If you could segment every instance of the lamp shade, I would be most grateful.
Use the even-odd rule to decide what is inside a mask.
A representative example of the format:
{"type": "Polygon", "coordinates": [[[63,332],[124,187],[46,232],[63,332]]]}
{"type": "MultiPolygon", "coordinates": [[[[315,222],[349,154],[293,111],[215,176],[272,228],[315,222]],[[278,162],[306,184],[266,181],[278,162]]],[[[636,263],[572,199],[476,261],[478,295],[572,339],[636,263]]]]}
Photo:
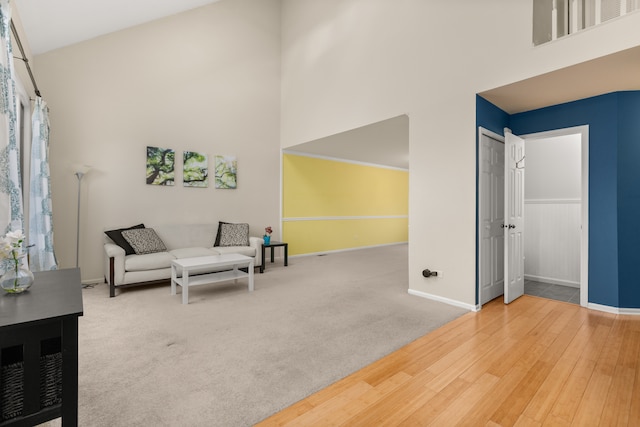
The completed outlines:
{"type": "Polygon", "coordinates": [[[91,166],[90,165],[82,164],[74,164],[72,167],[74,173],[77,174],[81,174],[83,175],[87,173],[91,168],[91,166]]]}

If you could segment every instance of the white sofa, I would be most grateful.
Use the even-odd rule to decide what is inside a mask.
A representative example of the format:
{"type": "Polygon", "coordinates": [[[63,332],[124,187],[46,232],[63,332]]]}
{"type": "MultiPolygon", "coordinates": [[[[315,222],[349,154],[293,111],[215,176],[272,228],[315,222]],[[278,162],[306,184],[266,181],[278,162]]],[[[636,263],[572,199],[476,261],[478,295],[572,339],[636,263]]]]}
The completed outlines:
{"type": "Polygon", "coordinates": [[[147,226],[155,231],[166,247],[167,251],[145,254],[136,254],[126,255],[125,250],[105,235],[104,250],[105,257],[104,264],[105,280],[110,286],[110,297],[115,297],[115,289],[146,284],[155,284],[168,281],[171,277],[171,261],[175,259],[222,254],[234,253],[255,257],[254,267],[262,266],[261,246],[264,240],[260,237],[249,237],[249,246],[214,246],[218,229],[218,223],[212,224],[186,224],[147,226]]]}

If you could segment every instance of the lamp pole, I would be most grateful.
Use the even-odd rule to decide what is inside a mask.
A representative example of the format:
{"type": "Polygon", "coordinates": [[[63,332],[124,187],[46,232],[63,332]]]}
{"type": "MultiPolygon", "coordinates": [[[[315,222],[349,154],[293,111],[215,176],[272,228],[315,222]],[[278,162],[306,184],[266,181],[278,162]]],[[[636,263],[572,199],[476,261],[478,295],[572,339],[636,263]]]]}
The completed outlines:
{"type": "Polygon", "coordinates": [[[81,208],[81,184],[83,176],[92,168],[88,165],[75,165],[74,169],[75,171],[74,173],[78,180],[77,206],[77,219],[76,242],[76,268],[80,267],[79,266],[79,258],[80,236],[80,224],[81,216],[80,218],[81,208]]]}
{"type": "Polygon", "coordinates": [[[84,172],[77,171],[75,174],[78,180],[77,208],[77,222],[76,245],[76,268],[80,267],[79,266],[79,255],[80,233],[80,223],[81,189],[81,182],[84,175],[84,172]]]}

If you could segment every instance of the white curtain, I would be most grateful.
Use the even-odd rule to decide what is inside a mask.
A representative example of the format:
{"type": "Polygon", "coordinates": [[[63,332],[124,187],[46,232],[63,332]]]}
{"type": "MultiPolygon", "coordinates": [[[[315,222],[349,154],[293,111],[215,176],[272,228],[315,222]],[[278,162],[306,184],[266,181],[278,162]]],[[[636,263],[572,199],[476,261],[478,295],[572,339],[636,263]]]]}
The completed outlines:
{"type": "Polygon", "coordinates": [[[0,0],[0,120],[0,236],[12,230],[23,230],[23,210],[19,160],[20,156],[16,135],[17,120],[16,115],[17,104],[16,99],[16,87],[10,31],[11,13],[10,0],[0,0]]]}
{"type": "Polygon", "coordinates": [[[48,108],[45,102],[41,97],[37,97],[32,115],[31,175],[29,221],[30,267],[31,271],[44,271],[58,269],[53,245],[53,227],[50,178],[48,155],[49,151],[49,125],[48,108]]]}

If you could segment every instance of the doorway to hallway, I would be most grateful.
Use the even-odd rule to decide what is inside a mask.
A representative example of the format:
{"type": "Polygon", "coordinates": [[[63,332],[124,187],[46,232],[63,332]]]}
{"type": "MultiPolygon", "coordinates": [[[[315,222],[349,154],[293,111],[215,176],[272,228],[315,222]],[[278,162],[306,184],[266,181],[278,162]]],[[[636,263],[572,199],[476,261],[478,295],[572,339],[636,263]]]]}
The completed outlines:
{"type": "Polygon", "coordinates": [[[535,280],[525,279],[524,286],[524,291],[526,295],[528,295],[570,303],[576,304],[580,305],[580,289],[575,287],[554,284],[550,283],[534,281],[535,280]]]}
{"type": "MultiPolygon", "coordinates": [[[[540,294],[556,289],[557,299],[566,300],[572,299],[585,307],[588,301],[588,125],[522,136],[526,140],[525,227],[524,233],[525,251],[524,261],[525,293],[540,294]],[[532,283],[542,283],[541,285],[525,286],[532,283]]],[[[502,156],[500,147],[503,137],[480,127],[479,147],[478,234],[478,301],[480,305],[501,295],[504,287],[504,234],[500,224],[505,224],[502,213],[504,204],[504,175],[496,161],[502,156]]]]}

